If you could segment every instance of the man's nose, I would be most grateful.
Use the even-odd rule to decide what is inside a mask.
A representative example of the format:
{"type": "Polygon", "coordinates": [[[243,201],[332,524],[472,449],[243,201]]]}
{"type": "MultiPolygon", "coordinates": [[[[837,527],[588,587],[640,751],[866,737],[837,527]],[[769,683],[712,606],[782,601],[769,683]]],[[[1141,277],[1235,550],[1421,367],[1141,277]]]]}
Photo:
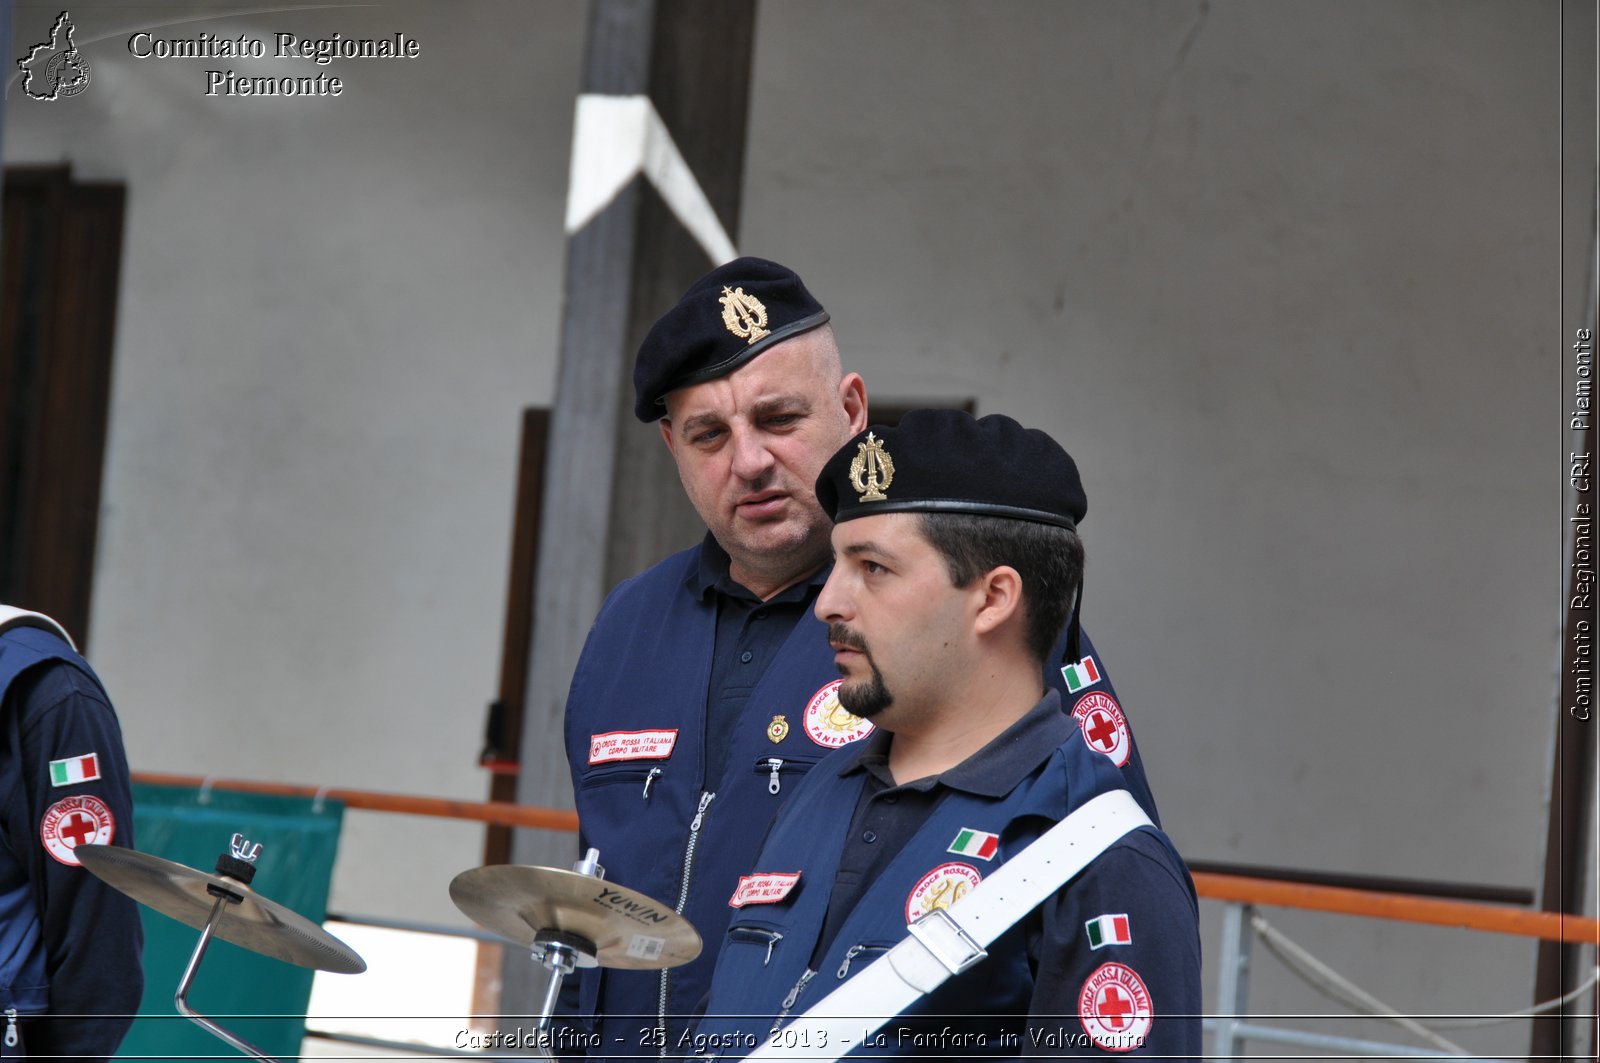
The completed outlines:
{"type": "Polygon", "coordinates": [[[750,430],[736,430],[733,435],[733,453],[732,470],[735,475],[748,482],[760,481],[775,465],[775,460],[764,439],[760,433],[750,430]]]}
{"type": "Polygon", "coordinates": [[[826,624],[844,620],[849,616],[849,598],[843,591],[840,567],[836,565],[819,593],[813,613],[826,624]]]}

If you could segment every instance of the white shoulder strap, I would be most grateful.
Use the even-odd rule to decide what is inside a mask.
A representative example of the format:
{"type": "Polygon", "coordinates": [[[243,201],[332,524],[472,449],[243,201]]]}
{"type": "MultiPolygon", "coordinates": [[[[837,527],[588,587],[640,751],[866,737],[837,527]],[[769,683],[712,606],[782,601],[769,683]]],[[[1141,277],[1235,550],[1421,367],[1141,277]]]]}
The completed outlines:
{"type": "Polygon", "coordinates": [[[909,936],[790,1023],[799,1036],[773,1039],[746,1058],[753,1060],[800,1059],[823,1063],[841,1056],[952,976],[966,970],[988,955],[985,948],[1130,831],[1152,823],[1127,790],[1114,790],[1091,799],[987,877],[950,908],[934,910],[907,927],[909,936]]]}
{"type": "Polygon", "coordinates": [[[0,634],[15,627],[29,626],[41,628],[59,636],[76,652],[77,648],[70,635],[60,624],[43,614],[0,604],[0,634]]]}

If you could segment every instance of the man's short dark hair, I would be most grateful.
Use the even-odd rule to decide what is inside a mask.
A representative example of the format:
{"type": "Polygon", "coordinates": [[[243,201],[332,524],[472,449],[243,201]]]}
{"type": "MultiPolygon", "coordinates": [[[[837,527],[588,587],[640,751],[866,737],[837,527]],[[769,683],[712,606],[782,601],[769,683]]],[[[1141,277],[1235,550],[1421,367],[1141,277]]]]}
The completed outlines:
{"type": "Polygon", "coordinates": [[[918,514],[922,534],[944,558],[951,581],[958,588],[967,586],[983,574],[1003,565],[1016,569],[1022,580],[1028,650],[1043,664],[1070,617],[1074,593],[1083,574],[1084,550],[1080,537],[1072,529],[1030,521],[979,515],[925,512],[918,514]]]}

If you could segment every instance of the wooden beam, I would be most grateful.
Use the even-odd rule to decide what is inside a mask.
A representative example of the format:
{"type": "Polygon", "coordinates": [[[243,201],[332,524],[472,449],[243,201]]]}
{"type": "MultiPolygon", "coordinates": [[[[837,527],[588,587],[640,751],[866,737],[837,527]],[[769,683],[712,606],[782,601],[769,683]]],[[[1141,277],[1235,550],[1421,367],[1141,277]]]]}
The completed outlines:
{"type": "MultiPolygon", "coordinates": [[[[1580,191],[1585,197],[1580,230],[1586,251],[1584,277],[1562,276],[1563,329],[1552,337],[1562,364],[1563,410],[1570,472],[1563,498],[1568,541],[1557,706],[1539,906],[1550,912],[1581,913],[1588,899],[1588,875],[1596,864],[1594,808],[1597,767],[1597,726],[1594,692],[1595,608],[1588,587],[1592,584],[1595,493],[1593,416],[1574,416],[1574,397],[1581,354],[1591,367],[1600,325],[1596,319],[1596,251],[1593,168],[1580,191]]],[[[1582,96],[1562,99],[1562,174],[1569,173],[1568,159],[1593,160],[1595,148],[1595,115],[1592,92],[1597,70],[1595,4],[1562,0],[1561,10],[1562,94],[1576,87],[1582,96]]],[[[1568,1058],[1587,1042],[1587,1056],[1595,1057],[1593,1010],[1600,1002],[1600,991],[1587,1001],[1559,1008],[1533,1020],[1530,1056],[1568,1058]]],[[[1537,949],[1533,1002],[1563,997],[1585,977],[1593,957],[1570,945],[1545,941],[1537,949]]],[[[1564,179],[1560,204],[1565,212],[1572,199],[1564,179]]]]}
{"type": "MultiPolygon", "coordinates": [[[[640,425],[630,414],[633,352],[649,327],[692,281],[716,264],[645,175],[636,173],[610,203],[568,238],[560,359],[547,454],[532,634],[516,797],[521,804],[568,809],[573,804],[561,730],[566,692],[589,626],[612,585],[703,534],[653,427],[640,425]]],[[[594,0],[589,9],[582,90],[585,96],[644,98],[667,129],[726,234],[737,232],[755,5],[745,0],[594,0]]],[[[506,958],[502,1012],[532,1014],[544,979],[521,953],[506,958]]],[[[511,859],[517,863],[567,867],[579,856],[570,839],[519,831],[512,838],[511,859]]]]}

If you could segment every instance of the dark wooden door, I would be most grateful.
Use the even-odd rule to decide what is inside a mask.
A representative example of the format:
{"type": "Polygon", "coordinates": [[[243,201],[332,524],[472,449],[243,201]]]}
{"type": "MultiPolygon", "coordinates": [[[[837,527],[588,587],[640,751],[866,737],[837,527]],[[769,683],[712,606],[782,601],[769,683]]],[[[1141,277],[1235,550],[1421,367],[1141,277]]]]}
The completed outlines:
{"type": "Polygon", "coordinates": [[[126,187],[118,183],[74,182],[69,167],[10,167],[4,173],[3,216],[0,220],[0,601],[45,612],[63,624],[83,648],[87,641],[108,408],[126,187]]]}

